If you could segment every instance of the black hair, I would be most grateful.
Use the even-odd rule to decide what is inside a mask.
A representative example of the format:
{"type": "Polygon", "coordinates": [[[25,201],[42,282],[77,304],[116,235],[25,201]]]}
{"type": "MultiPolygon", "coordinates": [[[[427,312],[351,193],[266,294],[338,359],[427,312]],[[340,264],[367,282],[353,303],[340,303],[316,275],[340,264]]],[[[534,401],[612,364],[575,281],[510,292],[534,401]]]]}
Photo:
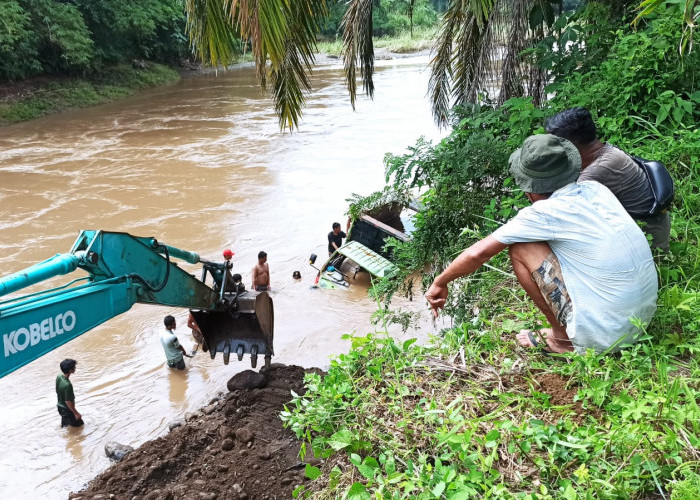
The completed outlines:
{"type": "Polygon", "coordinates": [[[293,274],[293,279],[301,279],[301,275],[300,271],[294,271],[293,274]]]}
{"type": "Polygon", "coordinates": [[[261,259],[267,257],[267,253],[264,251],[260,251],[258,254],[258,259],[261,259]]]}
{"type": "Polygon", "coordinates": [[[566,139],[578,146],[582,146],[593,142],[596,138],[596,128],[591,115],[588,109],[581,107],[574,107],[560,112],[549,118],[545,122],[545,128],[546,132],[566,139]]]}
{"type": "Polygon", "coordinates": [[[171,315],[167,315],[164,319],[164,325],[167,327],[175,325],[176,322],[174,317],[171,315]]]}
{"type": "Polygon", "coordinates": [[[340,223],[336,222],[335,221],[332,225],[332,229],[335,229],[340,227],[341,226],[340,223]]]}
{"type": "Polygon", "coordinates": [[[72,359],[64,359],[64,360],[60,362],[60,368],[63,374],[67,374],[71,372],[75,369],[77,362],[76,360],[72,359]]]}
{"type": "Polygon", "coordinates": [[[232,275],[232,278],[235,284],[236,283],[242,281],[242,276],[239,274],[237,273],[232,275]]]}

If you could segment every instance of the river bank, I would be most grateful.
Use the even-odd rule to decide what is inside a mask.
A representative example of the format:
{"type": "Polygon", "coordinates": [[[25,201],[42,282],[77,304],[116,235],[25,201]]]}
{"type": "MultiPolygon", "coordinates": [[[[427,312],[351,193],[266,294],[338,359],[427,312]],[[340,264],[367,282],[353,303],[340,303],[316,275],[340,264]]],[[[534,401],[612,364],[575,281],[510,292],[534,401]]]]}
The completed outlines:
{"type": "MultiPolygon", "coordinates": [[[[267,370],[261,370],[262,377],[251,372],[243,372],[229,381],[230,392],[215,399],[199,411],[186,414],[183,419],[171,424],[171,433],[145,443],[92,480],[84,490],[68,497],[73,500],[108,498],[133,500],[198,499],[259,499],[291,498],[295,488],[309,481],[305,473],[306,463],[299,458],[300,443],[291,431],[284,428],[278,416],[292,397],[292,392],[302,395],[305,391],[303,381],[305,372],[319,373],[319,370],[306,370],[300,367],[274,364],[267,370]],[[249,389],[243,388],[258,383],[264,383],[264,387],[249,389]]],[[[319,460],[309,459],[312,464],[319,460]]]]}
{"type": "Polygon", "coordinates": [[[114,101],[134,94],[142,90],[176,82],[181,78],[178,72],[168,66],[150,62],[140,61],[132,65],[120,65],[106,69],[90,77],[78,78],[63,76],[41,76],[25,80],[0,84],[0,126],[12,124],[71,109],[88,107],[114,101]]]}
{"type": "MultiPolygon", "coordinates": [[[[102,70],[94,75],[80,78],[57,75],[44,75],[20,81],[0,83],[0,126],[13,124],[72,109],[89,107],[115,101],[135,94],[144,90],[177,82],[184,76],[192,76],[220,71],[220,68],[204,68],[198,67],[176,68],[148,61],[136,61],[131,65],[123,64],[102,70]]],[[[408,42],[399,37],[379,40],[375,52],[375,60],[387,60],[421,56],[429,53],[428,40],[419,39],[408,42]]],[[[340,59],[341,42],[322,43],[322,50],[316,57],[316,65],[336,64],[340,59]]],[[[230,65],[226,71],[249,67],[254,64],[248,60],[230,65]]]]}

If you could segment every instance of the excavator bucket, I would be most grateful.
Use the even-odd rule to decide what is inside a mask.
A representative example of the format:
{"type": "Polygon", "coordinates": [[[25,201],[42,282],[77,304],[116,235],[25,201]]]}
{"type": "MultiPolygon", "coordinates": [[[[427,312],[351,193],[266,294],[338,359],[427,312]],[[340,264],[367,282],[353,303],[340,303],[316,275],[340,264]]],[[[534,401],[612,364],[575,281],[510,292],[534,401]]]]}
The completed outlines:
{"type": "Polygon", "coordinates": [[[269,366],[273,353],[273,336],[274,324],[273,303],[271,298],[267,292],[246,291],[236,296],[237,306],[234,311],[210,311],[190,310],[204,337],[203,351],[209,351],[212,360],[219,351],[223,354],[224,364],[228,364],[232,353],[236,355],[240,362],[245,354],[251,354],[251,367],[256,368],[258,356],[265,356],[265,366],[269,366]]]}

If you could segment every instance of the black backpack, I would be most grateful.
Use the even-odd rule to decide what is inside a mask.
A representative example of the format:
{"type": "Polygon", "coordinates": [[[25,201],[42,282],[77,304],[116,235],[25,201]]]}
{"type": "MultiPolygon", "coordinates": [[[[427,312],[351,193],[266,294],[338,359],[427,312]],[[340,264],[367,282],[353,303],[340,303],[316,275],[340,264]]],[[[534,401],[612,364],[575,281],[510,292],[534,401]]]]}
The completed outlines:
{"type": "Polygon", "coordinates": [[[639,214],[635,213],[631,215],[635,218],[641,219],[655,216],[669,209],[674,199],[674,183],[669,172],[663,163],[657,161],[644,159],[633,155],[629,155],[637,165],[639,165],[645,173],[650,184],[654,198],[654,202],[648,212],[639,214]]]}

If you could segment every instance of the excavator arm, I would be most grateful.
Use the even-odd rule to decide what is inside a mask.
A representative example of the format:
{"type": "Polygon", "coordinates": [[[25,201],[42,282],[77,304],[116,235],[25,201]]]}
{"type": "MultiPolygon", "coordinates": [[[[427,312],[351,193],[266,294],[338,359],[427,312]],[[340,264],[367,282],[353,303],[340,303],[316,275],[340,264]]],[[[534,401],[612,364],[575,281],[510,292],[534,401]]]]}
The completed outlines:
{"type": "Polygon", "coordinates": [[[2,339],[2,356],[0,360],[0,378],[106,321],[128,310],[137,302],[188,308],[197,320],[212,358],[219,352],[224,353],[224,362],[228,364],[230,351],[237,353],[240,361],[244,354],[251,354],[251,361],[254,367],[259,355],[263,355],[268,365],[273,351],[273,313],[272,302],[268,294],[226,289],[231,263],[217,263],[201,260],[197,254],[161,244],[153,238],[142,238],[119,232],[81,231],[69,254],[57,255],[43,262],[0,280],[0,296],[5,296],[57,276],[71,273],[79,268],[87,272],[87,276],[50,290],[10,298],[0,302],[0,335],[2,339]],[[202,280],[198,279],[180,268],[173,258],[203,265],[202,280]],[[213,287],[208,286],[205,282],[208,271],[214,279],[213,287]]]}

